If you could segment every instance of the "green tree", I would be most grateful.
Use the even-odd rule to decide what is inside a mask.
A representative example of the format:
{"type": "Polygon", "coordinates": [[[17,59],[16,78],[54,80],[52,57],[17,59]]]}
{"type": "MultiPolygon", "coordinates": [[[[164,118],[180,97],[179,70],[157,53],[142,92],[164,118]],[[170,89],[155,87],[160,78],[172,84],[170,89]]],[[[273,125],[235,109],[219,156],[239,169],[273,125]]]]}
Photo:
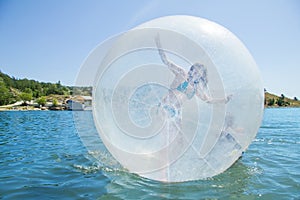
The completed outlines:
{"type": "Polygon", "coordinates": [[[8,89],[3,81],[3,80],[0,76],[0,105],[5,105],[9,103],[10,93],[9,89],[8,89]]]}
{"type": "Polygon", "coordinates": [[[46,97],[43,96],[41,97],[37,100],[37,103],[41,106],[45,106],[46,102],[46,97]]]}
{"type": "Polygon", "coordinates": [[[32,89],[30,88],[25,88],[24,92],[27,93],[32,93],[32,89]]]}
{"type": "Polygon", "coordinates": [[[58,100],[55,98],[53,98],[52,102],[52,106],[57,107],[58,105],[58,100]]]}
{"type": "Polygon", "coordinates": [[[297,97],[294,97],[294,100],[297,101],[298,101],[297,97]]]}
{"type": "Polygon", "coordinates": [[[273,106],[275,102],[274,98],[268,100],[268,104],[266,105],[270,106],[273,106]]]}
{"type": "Polygon", "coordinates": [[[26,88],[25,87],[24,92],[22,92],[19,96],[21,100],[22,100],[25,105],[26,103],[26,101],[31,101],[33,96],[32,91],[30,88],[26,88]]]}
{"type": "Polygon", "coordinates": [[[277,105],[279,106],[283,106],[284,104],[284,100],[282,98],[278,98],[277,101],[277,105]]]}

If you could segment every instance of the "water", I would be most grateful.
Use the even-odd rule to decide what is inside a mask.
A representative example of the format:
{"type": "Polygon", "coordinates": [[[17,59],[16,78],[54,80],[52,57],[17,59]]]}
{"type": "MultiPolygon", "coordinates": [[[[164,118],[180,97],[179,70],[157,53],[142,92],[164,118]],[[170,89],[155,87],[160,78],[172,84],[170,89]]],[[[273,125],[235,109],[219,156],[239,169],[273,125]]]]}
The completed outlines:
{"type": "MultiPolygon", "coordinates": [[[[0,199],[300,199],[300,109],[294,108],[286,109],[266,109],[263,123],[256,138],[241,159],[236,162],[232,167],[222,174],[207,180],[170,184],[153,181],[129,173],[116,164],[105,151],[88,151],[82,143],[76,131],[72,112],[31,111],[19,112],[0,112],[0,199]],[[94,153],[99,155],[104,162],[97,162],[93,157],[94,153]]],[[[90,117],[91,112],[81,112],[90,117]]]]}

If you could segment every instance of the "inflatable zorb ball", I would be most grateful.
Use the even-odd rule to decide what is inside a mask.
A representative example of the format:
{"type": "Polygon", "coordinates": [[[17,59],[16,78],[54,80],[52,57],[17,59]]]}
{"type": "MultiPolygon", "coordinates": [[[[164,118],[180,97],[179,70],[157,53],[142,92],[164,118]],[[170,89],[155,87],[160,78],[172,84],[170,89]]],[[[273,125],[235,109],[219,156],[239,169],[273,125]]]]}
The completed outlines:
{"type": "Polygon", "coordinates": [[[238,159],[247,148],[255,137],[261,122],[263,111],[263,92],[262,81],[257,67],[251,55],[239,39],[227,29],[213,22],[201,18],[189,16],[168,16],[149,21],[129,31],[113,37],[97,47],[86,60],[79,75],[83,79],[93,80],[93,110],[94,122],[101,138],[107,149],[120,164],[131,172],[150,179],[168,182],[178,182],[208,178],[224,172],[238,159]]]}

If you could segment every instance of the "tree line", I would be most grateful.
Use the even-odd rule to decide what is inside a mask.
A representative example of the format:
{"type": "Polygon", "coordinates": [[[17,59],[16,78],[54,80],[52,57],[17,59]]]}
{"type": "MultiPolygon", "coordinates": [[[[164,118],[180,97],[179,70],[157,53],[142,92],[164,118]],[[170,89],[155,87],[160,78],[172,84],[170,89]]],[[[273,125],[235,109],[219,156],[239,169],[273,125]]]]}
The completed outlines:
{"type": "Polygon", "coordinates": [[[70,95],[72,87],[62,86],[59,80],[57,83],[50,83],[40,82],[33,80],[29,80],[25,78],[23,79],[18,79],[14,77],[10,77],[9,75],[5,74],[0,71],[0,105],[5,105],[9,104],[14,103],[21,100],[26,101],[30,101],[31,99],[35,99],[53,94],[60,95],[70,95]]]}

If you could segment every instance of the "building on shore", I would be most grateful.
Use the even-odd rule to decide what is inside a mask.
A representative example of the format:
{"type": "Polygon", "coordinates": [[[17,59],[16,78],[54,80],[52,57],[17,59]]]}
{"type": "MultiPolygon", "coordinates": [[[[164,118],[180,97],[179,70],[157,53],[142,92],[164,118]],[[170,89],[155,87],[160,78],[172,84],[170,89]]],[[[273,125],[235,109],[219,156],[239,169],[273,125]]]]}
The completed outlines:
{"type": "Polygon", "coordinates": [[[92,110],[92,97],[90,96],[76,96],[66,101],[66,105],[68,110],[80,111],[85,110],[92,110]]]}

